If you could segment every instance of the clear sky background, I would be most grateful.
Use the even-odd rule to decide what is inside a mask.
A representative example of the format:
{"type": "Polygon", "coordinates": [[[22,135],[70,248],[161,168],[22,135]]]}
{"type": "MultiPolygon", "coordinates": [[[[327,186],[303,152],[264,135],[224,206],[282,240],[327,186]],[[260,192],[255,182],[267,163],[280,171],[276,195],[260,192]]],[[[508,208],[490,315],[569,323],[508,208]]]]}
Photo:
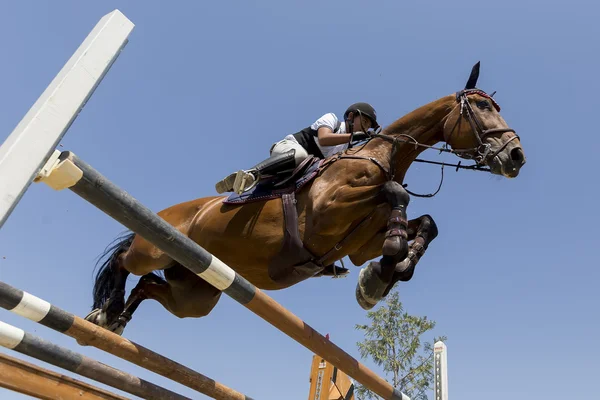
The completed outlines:
{"type": "MultiPolygon", "coordinates": [[[[354,101],[372,102],[384,126],[422,105],[463,88],[473,63],[482,60],[479,88],[496,93],[505,119],[520,135],[528,161],[517,179],[509,180],[480,173],[446,171],[444,187],[434,199],[412,199],[409,217],[430,213],[441,230],[410,282],[398,286],[406,311],[438,321],[433,335],[448,335],[450,398],[463,400],[538,399],[548,398],[595,399],[600,351],[594,344],[599,333],[598,190],[598,38],[597,1],[378,1],[331,0],[325,1],[115,2],[61,2],[5,1],[0,4],[0,137],[9,134],[103,14],[118,8],[137,25],[127,47],[61,143],[155,211],[192,198],[214,195],[214,183],[232,171],[250,166],[266,157],[271,143],[304,127],[326,112],[341,114],[354,101]]],[[[125,332],[127,337],[189,366],[256,399],[306,399],[312,353],[225,296],[208,318],[179,320],[153,302],[143,303],[125,332]]],[[[89,311],[95,259],[124,228],[70,192],[53,192],[49,187],[34,184],[0,233],[0,279],[83,317],[89,311]]],[[[271,296],[356,357],[360,334],[353,327],[367,319],[355,300],[354,291],[359,268],[346,279],[315,278],[271,296]]],[[[197,399],[203,396],[92,348],[79,348],[73,340],[0,309],[2,320],[197,399]]],[[[439,181],[438,167],[414,164],[406,178],[410,189],[420,192],[434,191],[439,181]]],[[[20,395],[0,390],[1,399],[21,399],[20,395]]]]}

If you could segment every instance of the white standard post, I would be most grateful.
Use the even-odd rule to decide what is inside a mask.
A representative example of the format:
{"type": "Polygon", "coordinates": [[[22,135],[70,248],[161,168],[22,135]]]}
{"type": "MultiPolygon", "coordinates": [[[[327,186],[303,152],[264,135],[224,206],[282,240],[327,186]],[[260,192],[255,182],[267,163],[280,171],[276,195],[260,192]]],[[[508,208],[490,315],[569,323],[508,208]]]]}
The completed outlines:
{"type": "Polygon", "coordinates": [[[19,123],[0,148],[0,229],[40,170],[45,164],[77,116],[120,54],[127,42],[134,25],[127,17],[118,10],[114,10],[101,19],[19,123]]]}
{"type": "Polygon", "coordinates": [[[437,341],[434,346],[434,400],[448,400],[448,388],[447,365],[447,346],[441,341],[437,341]]]}

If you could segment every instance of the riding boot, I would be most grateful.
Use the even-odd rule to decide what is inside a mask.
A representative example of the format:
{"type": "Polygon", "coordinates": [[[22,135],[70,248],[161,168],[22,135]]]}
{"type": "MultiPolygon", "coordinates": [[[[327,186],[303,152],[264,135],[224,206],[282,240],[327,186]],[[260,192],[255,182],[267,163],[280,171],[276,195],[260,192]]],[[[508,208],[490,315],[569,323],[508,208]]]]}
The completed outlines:
{"type": "Polygon", "coordinates": [[[217,193],[231,192],[232,191],[238,194],[253,188],[264,176],[274,175],[283,171],[295,168],[296,164],[295,157],[295,150],[290,150],[285,153],[276,154],[261,162],[248,170],[241,170],[226,177],[215,185],[217,193]]]}

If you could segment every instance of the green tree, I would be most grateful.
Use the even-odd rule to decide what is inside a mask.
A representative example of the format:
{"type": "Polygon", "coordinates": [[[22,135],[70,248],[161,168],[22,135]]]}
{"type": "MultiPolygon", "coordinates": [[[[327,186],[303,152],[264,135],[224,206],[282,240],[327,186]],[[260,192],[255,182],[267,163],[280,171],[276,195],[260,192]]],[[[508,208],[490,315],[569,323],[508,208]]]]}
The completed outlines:
{"type": "MultiPolygon", "coordinates": [[[[372,322],[368,325],[356,325],[356,329],[364,332],[365,340],[357,343],[362,359],[371,358],[378,366],[382,367],[386,378],[393,387],[403,392],[413,400],[428,400],[427,392],[434,385],[433,344],[438,340],[446,341],[445,336],[435,338],[431,341],[421,341],[422,335],[434,328],[436,323],[425,316],[421,317],[410,315],[404,310],[397,291],[392,291],[386,298],[386,302],[377,309],[368,312],[367,316],[372,322]]],[[[358,383],[356,393],[358,399],[378,399],[376,395],[358,383]]]]}

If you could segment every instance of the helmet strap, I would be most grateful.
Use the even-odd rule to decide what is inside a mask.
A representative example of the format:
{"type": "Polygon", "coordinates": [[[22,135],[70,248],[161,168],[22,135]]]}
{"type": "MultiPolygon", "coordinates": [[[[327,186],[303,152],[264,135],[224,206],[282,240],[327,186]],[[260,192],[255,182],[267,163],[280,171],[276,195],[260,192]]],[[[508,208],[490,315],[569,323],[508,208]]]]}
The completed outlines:
{"type": "Polygon", "coordinates": [[[364,132],[368,131],[365,128],[364,130],[363,119],[363,114],[361,110],[357,110],[360,120],[360,129],[364,132]]]}
{"type": "Polygon", "coordinates": [[[353,129],[354,121],[353,123],[354,116],[354,112],[350,112],[350,113],[349,117],[346,119],[347,131],[349,133],[353,133],[353,129]],[[351,114],[352,117],[350,117],[351,114]]]}

